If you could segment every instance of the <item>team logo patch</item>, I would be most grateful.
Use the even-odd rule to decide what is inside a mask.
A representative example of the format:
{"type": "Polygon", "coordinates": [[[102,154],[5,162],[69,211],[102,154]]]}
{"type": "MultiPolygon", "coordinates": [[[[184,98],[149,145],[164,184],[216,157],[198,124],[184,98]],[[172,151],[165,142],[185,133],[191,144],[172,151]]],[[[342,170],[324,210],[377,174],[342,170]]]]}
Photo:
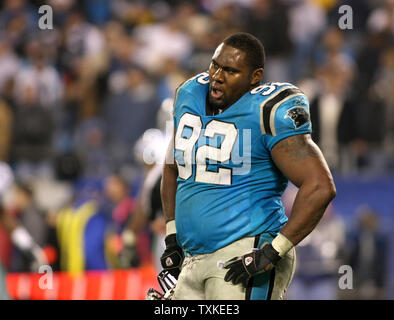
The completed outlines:
{"type": "Polygon", "coordinates": [[[310,116],[306,109],[302,107],[295,107],[290,109],[289,109],[284,117],[286,120],[286,118],[290,118],[293,122],[295,129],[297,129],[304,125],[306,123],[310,121],[310,116]]]}
{"type": "Polygon", "coordinates": [[[169,257],[168,257],[165,262],[167,267],[174,265],[173,264],[173,262],[171,258],[169,257]]]}
{"type": "Polygon", "coordinates": [[[253,258],[250,256],[249,256],[245,258],[245,264],[246,266],[250,265],[253,261],[253,258]]]}

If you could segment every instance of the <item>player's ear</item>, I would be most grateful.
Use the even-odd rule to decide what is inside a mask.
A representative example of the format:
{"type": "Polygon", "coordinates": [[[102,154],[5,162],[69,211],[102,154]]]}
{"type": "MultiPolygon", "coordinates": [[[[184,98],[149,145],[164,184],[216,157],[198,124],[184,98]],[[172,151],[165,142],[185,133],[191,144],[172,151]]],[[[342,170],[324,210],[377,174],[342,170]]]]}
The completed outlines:
{"type": "Polygon", "coordinates": [[[264,70],[263,68],[258,68],[253,71],[251,78],[251,86],[259,84],[263,76],[264,70]]]}

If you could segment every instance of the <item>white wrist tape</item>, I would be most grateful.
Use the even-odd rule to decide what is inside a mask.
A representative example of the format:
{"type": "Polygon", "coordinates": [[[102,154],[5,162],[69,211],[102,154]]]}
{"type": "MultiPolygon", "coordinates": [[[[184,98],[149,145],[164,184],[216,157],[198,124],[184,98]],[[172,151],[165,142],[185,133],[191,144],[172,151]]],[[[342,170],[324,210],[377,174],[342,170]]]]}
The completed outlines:
{"type": "Polygon", "coordinates": [[[19,226],[11,232],[11,239],[14,244],[20,249],[23,250],[27,250],[32,249],[35,244],[35,243],[31,236],[24,227],[19,226]]]}
{"type": "Polygon", "coordinates": [[[168,236],[168,235],[176,233],[176,229],[175,220],[171,220],[166,223],[166,236],[168,236]]]}
{"type": "Polygon", "coordinates": [[[284,236],[280,233],[273,239],[272,243],[271,243],[273,248],[278,252],[280,257],[282,257],[294,246],[290,240],[289,240],[284,236]]]}

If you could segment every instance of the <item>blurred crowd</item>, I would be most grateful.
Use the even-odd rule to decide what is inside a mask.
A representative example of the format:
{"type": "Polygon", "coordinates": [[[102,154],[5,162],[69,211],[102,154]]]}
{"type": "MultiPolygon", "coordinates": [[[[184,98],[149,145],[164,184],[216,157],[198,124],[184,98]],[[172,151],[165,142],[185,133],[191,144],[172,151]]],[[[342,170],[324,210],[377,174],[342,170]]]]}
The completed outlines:
{"type": "MultiPolygon", "coordinates": [[[[367,173],[378,174],[394,170],[394,0],[204,0],[192,1],[170,0],[51,0],[47,1],[3,0],[0,9],[0,166],[2,201],[0,231],[0,252],[3,263],[8,271],[31,271],[32,264],[39,256],[55,269],[77,273],[86,270],[125,268],[153,263],[159,268],[157,259],[162,249],[165,224],[160,212],[158,186],[160,171],[155,163],[162,158],[166,147],[172,101],[176,87],[186,79],[207,69],[214,50],[223,38],[237,31],[247,31],[262,39],[267,57],[264,82],[291,82],[299,86],[310,100],[314,139],[320,146],[333,171],[338,174],[367,173]],[[42,5],[50,5],[53,11],[53,29],[40,30],[38,26],[40,15],[37,9],[42,5]],[[352,7],[352,29],[340,30],[338,8],[345,4],[352,7]],[[20,229],[27,231],[30,242],[41,249],[41,253],[26,255],[26,236],[20,229]]],[[[342,235],[338,235],[338,242],[344,241],[342,235]]]]}

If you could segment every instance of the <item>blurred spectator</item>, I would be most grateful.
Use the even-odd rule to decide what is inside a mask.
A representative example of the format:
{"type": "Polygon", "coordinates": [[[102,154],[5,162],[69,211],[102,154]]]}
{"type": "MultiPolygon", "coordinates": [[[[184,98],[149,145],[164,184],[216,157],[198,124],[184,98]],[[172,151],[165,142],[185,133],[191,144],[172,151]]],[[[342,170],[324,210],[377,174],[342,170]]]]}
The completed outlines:
{"type": "Polygon", "coordinates": [[[71,11],[75,8],[76,4],[76,0],[48,0],[48,5],[50,5],[53,10],[53,22],[55,27],[58,28],[63,28],[65,24],[67,16],[69,15],[71,11]]]}
{"type": "Polygon", "coordinates": [[[107,197],[111,200],[113,206],[112,213],[111,239],[107,240],[111,243],[112,268],[129,268],[138,266],[148,260],[150,255],[149,244],[149,240],[143,226],[146,222],[136,213],[139,209],[139,204],[130,195],[130,190],[127,182],[119,175],[114,174],[107,177],[105,187],[107,197]]]}
{"type": "MultiPolygon", "coordinates": [[[[162,69],[162,73],[157,83],[157,94],[158,100],[163,102],[164,100],[169,98],[173,98],[177,88],[181,82],[182,83],[188,79],[186,73],[176,61],[172,60],[167,60],[166,66],[162,69]]],[[[199,69],[200,71],[209,66],[209,62],[208,64],[203,66],[203,69],[199,69]]],[[[192,68],[197,66],[189,65],[188,67],[192,68]]],[[[191,58],[190,62],[193,63],[192,60],[194,58],[191,58]]]]}
{"type": "Polygon", "coordinates": [[[367,21],[367,26],[370,31],[375,33],[386,32],[394,36],[394,0],[383,0],[383,6],[377,6],[372,12],[369,17],[367,21]]]}
{"type": "Polygon", "coordinates": [[[46,213],[41,210],[36,204],[34,200],[33,189],[26,183],[16,182],[12,195],[13,199],[8,210],[11,210],[12,214],[15,218],[15,227],[10,229],[12,230],[11,237],[16,246],[15,246],[11,260],[10,267],[10,271],[15,272],[23,272],[38,271],[39,265],[35,265],[32,271],[32,258],[31,253],[35,256],[38,254],[44,254],[36,252],[48,245],[48,237],[49,227],[46,218],[46,213]],[[19,244],[23,242],[23,246],[19,244]],[[35,247],[37,249],[29,249],[35,247]],[[15,230],[20,230],[16,232],[15,230]]]}
{"type": "Polygon", "coordinates": [[[108,71],[111,76],[115,72],[119,71],[123,71],[128,68],[133,66],[133,59],[137,46],[133,38],[128,35],[123,25],[115,21],[111,21],[106,25],[105,30],[105,36],[106,38],[109,57],[108,71]]]}
{"type": "Polygon", "coordinates": [[[61,106],[62,92],[62,84],[58,73],[54,67],[48,64],[42,44],[37,38],[32,38],[27,42],[26,47],[27,64],[20,68],[15,77],[15,82],[13,90],[14,95],[13,99],[15,111],[12,158],[16,166],[16,174],[23,179],[27,175],[34,175],[43,170],[49,175],[51,171],[49,160],[53,154],[52,144],[57,122],[56,115],[61,106]]]}
{"type": "Polygon", "coordinates": [[[22,53],[25,42],[29,34],[33,33],[36,29],[35,24],[37,21],[37,16],[36,12],[29,2],[25,0],[5,0],[2,6],[2,9],[0,13],[0,29],[5,31],[10,42],[18,54],[22,53]]]}
{"type": "Polygon", "coordinates": [[[102,184],[100,180],[90,179],[78,179],[74,186],[74,197],[72,201],[58,211],[56,215],[56,230],[60,251],[60,269],[75,275],[83,273],[87,268],[94,269],[106,269],[105,252],[104,248],[105,242],[105,229],[106,225],[99,210],[100,199],[102,198],[102,184]],[[91,230],[89,223],[97,216],[99,219],[97,224],[93,222],[93,227],[91,230]]]}
{"type": "Polygon", "coordinates": [[[158,108],[158,104],[155,94],[155,87],[144,70],[136,67],[128,68],[124,75],[126,88],[122,91],[109,93],[103,104],[103,115],[108,134],[109,144],[109,150],[115,167],[121,169],[125,166],[136,165],[135,160],[131,151],[133,146],[141,134],[147,129],[155,126],[155,119],[158,108]]]}
{"type": "Polygon", "coordinates": [[[51,171],[48,162],[52,155],[52,140],[54,129],[53,119],[50,111],[39,104],[38,93],[34,87],[26,87],[19,99],[20,103],[16,110],[13,129],[12,150],[12,159],[15,163],[16,169],[16,174],[19,178],[23,179],[46,172],[51,171]]]}
{"type": "Polygon", "coordinates": [[[366,34],[363,40],[360,48],[356,58],[356,61],[359,72],[357,79],[355,84],[357,93],[361,96],[360,101],[365,99],[368,93],[368,89],[373,83],[374,78],[377,71],[381,62],[379,58],[382,53],[388,48],[392,47],[392,40],[387,33],[381,32],[383,33],[376,33],[366,34]]]}
{"type": "Polygon", "coordinates": [[[202,70],[207,70],[212,58],[212,53],[215,49],[216,45],[220,40],[221,34],[218,30],[217,22],[212,19],[207,14],[196,13],[186,21],[185,29],[187,30],[193,42],[194,47],[190,58],[183,62],[183,66],[193,75],[198,73],[202,70]]]}
{"type": "Polygon", "coordinates": [[[240,7],[235,3],[230,2],[232,1],[220,1],[215,3],[212,8],[211,15],[215,23],[215,30],[219,36],[219,34],[225,37],[239,30],[244,27],[243,24],[245,19],[242,19],[243,12],[240,7]]]}
{"type": "Polygon", "coordinates": [[[110,6],[111,1],[109,0],[87,0],[83,1],[85,11],[90,22],[97,25],[101,25],[108,21],[110,14],[111,9],[110,6]]]}
{"type": "Polygon", "coordinates": [[[9,153],[11,148],[12,134],[13,127],[14,123],[13,114],[11,109],[4,99],[0,99],[0,161],[7,161],[9,158],[9,153]]]}
{"type": "MultiPolygon", "coordinates": [[[[394,46],[386,49],[380,56],[380,67],[377,69],[375,82],[371,88],[371,95],[375,98],[372,98],[375,102],[376,107],[380,106],[381,110],[381,121],[379,121],[380,126],[380,130],[376,127],[377,130],[380,134],[375,141],[378,141],[388,159],[394,154],[394,94],[393,96],[394,88],[394,46]]],[[[368,137],[372,135],[371,131],[368,137]]],[[[394,162],[389,165],[393,166],[394,162]]],[[[384,168],[389,166],[387,164],[384,168]]]]}
{"type": "Polygon", "coordinates": [[[344,35],[337,29],[331,28],[326,33],[323,42],[325,49],[321,64],[316,67],[317,88],[310,100],[311,117],[312,123],[314,129],[312,135],[314,141],[318,143],[328,163],[333,170],[338,169],[340,158],[340,143],[345,144],[357,134],[357,131],[351,126],[353,115],[350,86],[352,82],[355,72],[354,63],[343,51],[344,35]]]}
{"type": "Polygon", "coordinates": [[[134,30],[133,34],[136,40],[139,44],[139,48],[136,53],[135,58],[135,62],[149,72],[154,74],[160,72],[169,58],[179,62],[186,58],[190,55],[192,48],[192,44],[190,39],[181,28],[183,21],[179,19],[176,14],[170,16],[168,20],[162,23],[145,25],[139,26],[134,30]]]}
{"type": "Polygon", "coordinates": [[[311,70],[309,65],[314,46],[320,34],[326,26],[327,22],[327,18],[325,12],[322,7],[313,0],[300,0],[295,2],[289,11],[289,19],[290,23],[289,30],[289,35],[294,44],[294,52],[291,63],[290,68],[291,77],[292,81],[296,81],[303,77],[310,76],[307,72],[311,70]]]}
{"type": "MultiPolygon", "coordinates": [[[[152,11],[145,1],[139,1],[117,0],[112,0],[111,3],[112,12],[114,17],[129,29],[132,29],[136,26],[145,24],[149,24],[153,22],[155,18],[152,11]]],[[[168,12],[167,7],[165,4],[159,7],[165,12],[168,12]]]]}
{"type": "Polygon", "coordinates": [[[20,61],[19,59],[13,50],[13,48],[5,33],[3,31],[0,35],[0,97],[9,97],[10,93],[8,92],[13,83],[13,80],[20,66],[20,61]]]}
{"type": "Polygon", "coordinates": [[[62,62],[64,66],[69,67],[80,59],[83,59],[92,69],[88,68],[84,71],[93,72],[97,71],[95,67],[103,52],[104,40],[102,33],[97,27],[87,22],[80,10],[76,7],[68,13],[64,27],[64,41],[62,44],[64,47],[64,51],[62,55],[62,62]]]}
{"type": "Polygon", "coordinates": [[[105,194],[111,202],[112,206],[112,213],[111,217],[114,224],[116,233],[121,233],[129,218],[135,209],[135,202],[129,195],[129,188],[127,183],[121,176],[113,174],[107,177],[105,183],[105,194]]]}
{"type": "Polygon", "coordinates": [[[97,80],[100,74],[105,70],[107,62],[107,52],[104,46],[104,36],[101,31],[95,26],[87,22],[81,11],[76,8],[68,13],[65,20],[63,40],[61,46],[62,53],[59,58],[60,69],[65,72],[68,80],[66,88],[68,100],[72,103],[77,121],[89,117],[99,114],[99,109],[97,80]]]}
{"type": "Polygon", "coordinates": [[[104,122],[100,119],[92,118],[81,122],[75,130],[72,142],[73,148],[76,154],[75,156],[77,161],[80,160],[80,174],[86,177],[99,178],[103,178],[113,171],[112,159],[111,155],[107,153],[108,145],[108,141],[106,128],[104,122]]]}
{"type": "Polygon", "coordinates": [[[27,62],[15,75],[14,94],[14,101],[19,106],[23,106],[26,98],[24,94],[28,91],[33,91],[37,94],[36,101],[41,107],[49,109],[59,108],[63,92],[63,85],[56,69],[47,62],[43,45],[38,39],[31,39],[25,46],[26,50],[27,62]]]}
{"type": "Polygon", "coordinates": [[[387,273],[388,251],[389,249],[387,236],[381,232],[380,227],[379,214],[372,209],[367,207],[359,208],[358,216],[359,214],[358,224],[355,230],[350,233],[349,238],[348,254],[349,258],[348,263],[353,269],[354,283],[354,291],[351,297],[354,299],[385,299],[385,292],[387,281],[387,273]]]}
{"type": "Polygon", "coordinates": [[[264,81],[268,82],[272,81],[287,82],[289,81],[288,59],[293,51],[293,44],[289,35],[289,16],[288,7],[283,1],[263,0],[256,0],[250,8],[247,20],[246,30],[254,35],[261,40],[264,46],[268,62],[264,71],[264,81]]]}
{"type": "Polygon", "coordinates": [[[382,33],[368,35],[361,47],[356,60],[358,68],[358,73],[354,83],[352,95],[353,103],[353,107],[349,109],[349,118],[343,125],[350,125],[354,134],[352,138],[347,140],[350,142],[348,150],[344,150],[343,154],[347,157],[347,161],[341,165],[344,172],[366,170],[372,172],[377,173],[390,168],[389,162],[394,153],[390,144],[390,138],[393,134],[393,130],[391,122],[392,102],[390,102],[391,96],[387,90],[393,86],[392,75],[392,58],[389,57],[392,50],[392,42],[387,34],[382,33]]]}

